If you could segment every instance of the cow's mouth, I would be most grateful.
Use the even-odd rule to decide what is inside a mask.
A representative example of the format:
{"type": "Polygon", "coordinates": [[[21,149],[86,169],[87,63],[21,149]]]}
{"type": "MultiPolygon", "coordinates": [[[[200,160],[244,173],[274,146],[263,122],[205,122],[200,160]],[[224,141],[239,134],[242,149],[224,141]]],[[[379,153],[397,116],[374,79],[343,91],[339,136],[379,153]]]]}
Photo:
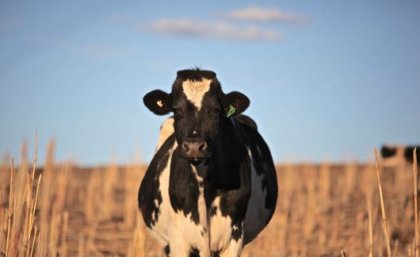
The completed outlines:
{"type": "Polygon", "coordinates": [[[210,155],[206,156],[184,156],[184,159],[191,164],[195,166],[198,166],[202,164],[206,164],[210,156],[210,155]]]}
{"type": "Polygon", "coordinates": [[[206,160],[206,158],[187,158],[186,160],[191,164],[195,166],[198,166],[206,160]]]}

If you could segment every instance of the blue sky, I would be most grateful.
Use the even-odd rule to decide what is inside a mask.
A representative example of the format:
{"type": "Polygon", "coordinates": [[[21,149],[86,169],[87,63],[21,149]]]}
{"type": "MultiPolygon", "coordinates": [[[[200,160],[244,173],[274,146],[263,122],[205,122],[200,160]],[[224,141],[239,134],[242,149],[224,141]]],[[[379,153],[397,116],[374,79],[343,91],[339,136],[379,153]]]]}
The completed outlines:
{"type": "Polygon", "coordinates": [[[270,146],[276,161],[331,161],[366,160],[372,157],[372,149],[386,143],[420,143],[420,116],[418,112],[420,91],[420,2],[412,0],[398,1],[257,1],[99,1],[0,1],[0,154],[9,153],[18,158],[21,143],[25,140],[33,147],[35,130],[39,135],[41,161],[45,158],[45,147],[50,138],[56,140],[56,158],[61,161],[72,160],[85,165],[105,164],[113,160],[119,163],[132,162],[138,154],[145,163],[151,159],[163,117],[155,116],[144,107],[141,100],[144,94],[155,88],[169,90],[177,70],[198,66],[216,71],[226,93],[235,90],[245,93],[251,100],[251,106],[247,111],[258,123],[261,132],[270,146]]]}

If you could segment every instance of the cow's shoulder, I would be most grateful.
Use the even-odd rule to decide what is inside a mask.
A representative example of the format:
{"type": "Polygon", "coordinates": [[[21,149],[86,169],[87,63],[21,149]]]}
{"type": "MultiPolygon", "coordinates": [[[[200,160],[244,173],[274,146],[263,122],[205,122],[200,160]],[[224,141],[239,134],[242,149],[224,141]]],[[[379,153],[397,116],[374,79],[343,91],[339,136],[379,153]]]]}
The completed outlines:
{"type": "Polygon", "coordinates": [[[258,128],[256,122],[250,117],[246,115],[242,114],[240,114],[234,118],[236,122],[237,122],[243,125],[248,126],[257,130],[258,128]]]}
{"type": "Polygon", "coordinates": [[[156,148],[156,153],[160,148],[171,135],[173,135],[174,131],[174,126],[173,128],[174,122],[174,118],[171,116],[164,121],[160,127],[160,131],[158,141],[156,148]]]}
{"type": "Polygon", "coordinates": [[[157,219],[160,204],[162,203],[162,194],[159,182],[159,178],[164,170],[167,166],[172,153],[172,149],[175,143],[175,136],[171,135],[159,149],[154,156],[147,170],[146,171],[140,186],[138,197],[138,204],[143,216],[147,226],[149,227],[153,226],[157,219]]]}

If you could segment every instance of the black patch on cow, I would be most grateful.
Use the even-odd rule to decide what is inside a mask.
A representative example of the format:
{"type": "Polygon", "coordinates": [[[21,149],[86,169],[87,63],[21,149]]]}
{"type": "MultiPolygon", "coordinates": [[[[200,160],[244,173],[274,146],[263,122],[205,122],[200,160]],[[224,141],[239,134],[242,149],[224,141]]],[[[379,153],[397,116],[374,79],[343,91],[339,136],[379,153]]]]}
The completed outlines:
{"type": "Polygon", "coordinates": [[[258,130],[258,127],[256,123],[253,119],[246,115],[242,114],[241,115],[235,116],[235,120],[243,125],[251,127],[257,130],[258,130]]]}
{"type": "Polygon", "coordinates": [[[381,149],[381,156],[384,158],[388,158],[392,157],[396,154],[397,150],[395,147],[393,147],[383,146],[381,149]]]}
{"type": "Polygon", "coordinates": [[[159,217],[159,207],[162,202],[162,195],[159,189],[159,178],[162,172],[166,166],[168,162],[169,158],[169,151],[176,140],[172,134],[165,142],[159,150],[155,155],[145,174],[145,175],[141,183],[138,195],[138,204],[147,227],[151,228],[155,224],[159,217]],[[156,199],[158,203],[157,207],[155,203],[156,199]]]}
{"type": "Polygon", "coordinates": [[[201,230],[201,234],[204,238],[205,234],[207,234],[207,228],[203,228],[202,232],[201,230]]]}
{"type": "Polygon", "coordinates": [[[200,250],[199,252],[198,248],[192,247],[190,251],[190,253],[189,257],[200,257],[200,250]]]}
{"type": "Polygon", "coordinates": [[[143,101],[145,105],[149,110],[158,115],[163,115],[168,113],[173,110],[172,109],[171,95],[166,93],[166,92],[159,90],[153,90],[145,95],[143,98],[143,101]]]}
{"type": "Polygon", "coordinates": [[[220,257],[220,249],[219,251],[215,251],[211,253],[211,257],[220,257]]]}
{"type": "Polygon", "coordinates": [[[414,162],[413,155],[414,149],[416,149],[417,147],[416,154],[417,159],[419,162],[420,156],[420,147],[418,146],[407,146],[404,151],[404,156],[406,161],[410,163],[412,163],[414,162]]]}
{"type": "MultiPolygon", "coordinates": [[[[251,169],[250,162],[247,151],[240,137],[238,137],[238,131],[235,130],[233,124],[229,122],[224,129],[221,142],[222,146],[219,146],[217,153],[212,161],[210,165],[211,182],[209,183],[215,188],[214,191],[215,197],[220,197],[220,201],[219,206],[222,216],[229,216],[232,221],[232,226],[239,227],[245,218],[246,212],[248,205],[249,198],[251,194],[251,169]]],[[[211,215],[216,212],[216,208],[215,210],[210,210],[211,215]]]]}
{"type": "Polygon", "coordinates": [[[235,190],[235,192],[229,192],[221,197],[220,204],[220,209],[222,216],[229,216],[232,221],[232,238],[238,241],[242,234],[242,223],[245,218],[246,212],[248,206],[248,202],[250,194],[249,194],[244,191],[239,190],[235,190]],[[234,226],[238,229],[233,229],[234,226]]]}
{"type": "Polygon", "coordinates": [[[416,149],[417,147],[416,153],[417,161],[419,161],[420,157],[420,147],[418,146],[407,146],[404,150],[404,157],[407,162],[412,163],[414,162],[413,155],[414,149],[416,149]]]}
{"type": "Polygon", "coordinates": [[[168,257],[170,256],[170,249],[169,245],[166,245],[163,250],[164,250],[165,255],[168,257]]]}
{"type": "Polygon", "coordinates": [[[172,208],[176,211],[183,211],[185,216],[191,213],[191,219],[195,224],[199,224],[198,202],[199,192],[199,187],[198,182],[193,172],[191,165],[185,160],[181,157],[180,150],[178,147],[174,152],[172,157],[170,178],[169,181],[169,192],[170,200],[172,208]]]}
{"type": "Polygon", "coordinates": [[[405,147],[404,152],[404,157],[406,161],[412,163],[413,161],[413,157],[414,147],[412,147],[408,146],[410,147],[405,147]]]}
{"type": "Polygon", "coordinates": [[[215,216],[217,213],[217,206],[212,206],[209,212],[210,217],[211,216],[215,216]]]}
{"type": "Polygon", "coordinates": [[[177,78],[183,80],[200,80],[203,78],[209,79],[210,80],[216,77],[216,73],[212,71],[205,70],[201,70],[197,68],[193,69],[181,70],[177,72],[177,78]]]}
{"type": "Polygon", "coordinates": [[[240,237],[241,238],[243,234],[243,229],[242,224],[238,224],[240,225],[234,226],[232,228],[232,237],[235,241],[239,241],[240,237]]]}

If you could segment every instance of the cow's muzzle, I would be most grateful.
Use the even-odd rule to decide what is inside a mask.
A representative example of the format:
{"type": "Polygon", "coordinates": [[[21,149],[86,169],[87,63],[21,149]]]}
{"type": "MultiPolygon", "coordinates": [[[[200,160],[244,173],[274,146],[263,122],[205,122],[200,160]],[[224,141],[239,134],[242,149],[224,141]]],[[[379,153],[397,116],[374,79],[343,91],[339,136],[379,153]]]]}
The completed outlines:
{"type": "Polygon", "coordinates": [[[181,144],[181,152],[183,157],[188,161],[194,165],[199,165],[203,160],[207,159],[210,155],[208,145],[205,140],[199,139],[194,138],[192,139],[188,139],[184,140],[181,144]]]}

